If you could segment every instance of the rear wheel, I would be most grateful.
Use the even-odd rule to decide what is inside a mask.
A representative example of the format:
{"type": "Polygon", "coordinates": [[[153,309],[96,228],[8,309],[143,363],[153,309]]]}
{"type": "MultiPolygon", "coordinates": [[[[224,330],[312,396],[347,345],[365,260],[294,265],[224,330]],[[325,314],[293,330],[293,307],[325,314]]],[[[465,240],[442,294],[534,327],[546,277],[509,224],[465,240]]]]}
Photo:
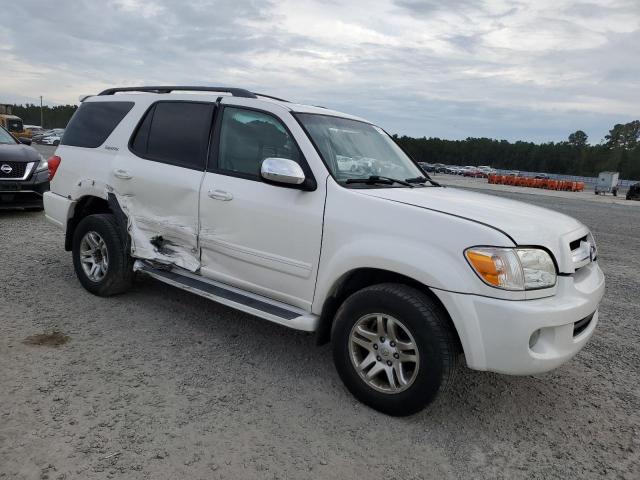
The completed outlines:
{"type": "Polygon", "coordinates": [[[430,297],[416,289],[401,284],[381,284],[368,287],[353,294],[346,300],[337,312],[332,331],[332,344],[334,361],[339,374],[347,387],[356,398],[373,408],[390,415],[405,416],[418,412],[434,400],[437,394],[453,382],[459,355],[457,340],[446,313],[430,297]]]}
{"type": "Polygon", "coordinates": [[[100,296],[109,296],[124,292],[131,286],[133,276],[132,259],[124,249],[124,243],[119,232],[114,216],[109,214],[95,214],[83,218],[74,231],[72,249],[74,267],[79,280],[86,290],[100,296]]]}

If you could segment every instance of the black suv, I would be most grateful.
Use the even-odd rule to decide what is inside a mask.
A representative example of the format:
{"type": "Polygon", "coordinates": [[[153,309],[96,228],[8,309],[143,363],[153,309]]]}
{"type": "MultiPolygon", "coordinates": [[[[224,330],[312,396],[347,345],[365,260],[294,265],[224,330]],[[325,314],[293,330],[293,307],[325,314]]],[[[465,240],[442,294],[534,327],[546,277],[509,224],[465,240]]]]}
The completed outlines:
{"type": "Polygon", "coordinates": [[[32,147],[30,138],[17,140],[4,128],[0,127],[0,209],[15,208],[21,208],[37,210],[43,210],[43,193],[49,189],[49,174],[47,161],[32,147]]]}

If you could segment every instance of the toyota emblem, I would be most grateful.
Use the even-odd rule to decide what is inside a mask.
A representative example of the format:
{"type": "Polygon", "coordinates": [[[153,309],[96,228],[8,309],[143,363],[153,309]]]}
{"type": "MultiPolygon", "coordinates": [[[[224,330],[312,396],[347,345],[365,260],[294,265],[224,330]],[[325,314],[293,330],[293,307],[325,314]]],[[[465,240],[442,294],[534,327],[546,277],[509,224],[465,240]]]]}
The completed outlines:
{"type": "Polygon", "coordinates": [[[2,164],[4,165],[0,166],[0,171],[1,171],[6,174],[10,174],[11,173],[13,169],[10,165],[6,164],[2,164]]]}

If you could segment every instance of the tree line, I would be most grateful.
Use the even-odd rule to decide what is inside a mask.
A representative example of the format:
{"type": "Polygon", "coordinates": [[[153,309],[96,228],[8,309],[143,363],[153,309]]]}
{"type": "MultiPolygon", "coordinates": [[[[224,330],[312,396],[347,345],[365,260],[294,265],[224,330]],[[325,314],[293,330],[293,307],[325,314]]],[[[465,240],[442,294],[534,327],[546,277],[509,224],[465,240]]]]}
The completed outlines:
{"type": "Polygon", "coordinates": [[[29,125],[40,125],[45,129],[58,128],[65,128],[72,115],[77,109],[77,105],[71,105],[43,106],[42,111],[42,116],[43,124],[41,125],[41,113],[40,106],[35,104],[17,105],[15,104],[11,106],[12,110],[12,114],[21,118],[24,124],[29,125]]]}
{"type": "Polygon", "coordinates": [[[417,161],[455,165],[488,165],[494,168],[584,176],[597,176],[600,171],[620,171],[621,178],[640,180],[640,121],[636,120],[625,124],[616,124],[605,137],[604,143],[589,146],[587,134],[580,130],[569,135],[566,141],[537,144],[523,141],[512,142],[487,138],[468,138],[464,140],[448,140],[437,138],[417,138],[393,135],[397,143],[417,161]]]}
{"type": "MultiPolygon", "coordinates": [[[[597,176],[600,171],[620,171],[621,178],[640,180],[640,119],[624,124],[616,124],[609,132],[602,143],[589,146],[587,134],[580,130],[570,134],[566,141],[537,144],[523,141],[512,142],[487,138],[468,138],[464,140],[449,140],[430,137],[415,138],[406,136],[392,135],[397,143],[402,147],[417,161],[458,165],[489,165],[495,168],[542,172],[584,176],[597,176]]],[[[77,108],[75,105],[43,106],[44,128],[64,128],[77,108]]],[[[25,124],[40,125],[40,106],[32,104],[12,106],[13,114],[19,116],[25,124]]]]}

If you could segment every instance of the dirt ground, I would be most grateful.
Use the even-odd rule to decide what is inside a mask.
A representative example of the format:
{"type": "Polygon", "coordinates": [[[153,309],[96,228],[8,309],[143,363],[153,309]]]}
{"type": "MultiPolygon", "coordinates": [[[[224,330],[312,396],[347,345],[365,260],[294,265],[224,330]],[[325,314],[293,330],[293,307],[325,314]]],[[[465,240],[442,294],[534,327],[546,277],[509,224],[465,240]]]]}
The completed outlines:
{"type": "Polygon", "coordinates": [[[131,292],[111,299],[98,298],[83,290],[74,275],[70,254],[64,251],[62,233],[46,222],[42,213],[0,212],[0,479],[319,479],[525,478],[529,479],[640,478],[640,210],[621,205],[516,193],[492,192],[556,209],[574,216],[592,228],[599,243],[601,264],[607,277],[607,291],[601,307],[600,324],[591,342],[575,359],[551,373],[523,378],[461,370],[455,387],[424,412],[404,419],[386,417],[356,402],[344,388],[333,367],[328,346],[317,348],[312,335],[291,331],[148,279],[140,279],[131,292]]]}

